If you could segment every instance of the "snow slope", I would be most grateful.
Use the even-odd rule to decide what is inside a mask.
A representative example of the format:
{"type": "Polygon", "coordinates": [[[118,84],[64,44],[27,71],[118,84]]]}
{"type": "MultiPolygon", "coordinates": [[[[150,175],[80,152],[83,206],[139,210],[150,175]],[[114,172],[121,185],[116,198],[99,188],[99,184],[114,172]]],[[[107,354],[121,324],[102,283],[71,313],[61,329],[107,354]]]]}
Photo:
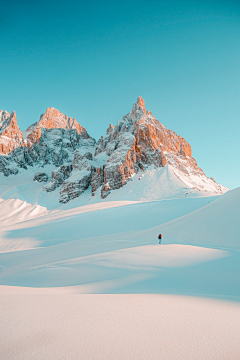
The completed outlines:
{"type": "Polygon", "coordinates": [[[233,189],[209,204],[185,216],[179,218],[163,225],[155,230],[160,230],[164,233],[165,243],[176,243],[197,245],[211,247],[234,249],[240,250],[240,226],[239,222],[240,206],[240,188],[233,189]]]}
{"type": "MultiPolygon", "coordinates": [[[[26,171],[23,171],[16,176],[5,177],[0,172],[0,198],[7,199],[19,199],[33,205],[37,204],[50,210],[59,209],[67,209],[100,202],[119,201],[156,201],[164,199],[192,198],[201,197],[219,196],[218,184],[216,184],[211,180],[205,177],[195,176],[191,173],[189,177],[169,164],[163,168],[158,168],[150,167],[143,173],[135,174],[127,184],[121,188],[110,193],[107,199],[102,199],[100,195],[100,190],[96,191],[95,196],[92,196],[90,188],[79,197],[64,205],[59,203],[59,189],[49,193],[43,190],[43,184],[33,181],[34,174],[42,169],[35,166],[26,171]]],[[[44,167],[44,171],[51,179],[51,173],[55,168],[52,164],[44,167]]],[[[228,191],[223,186],[221,191],[228,191]]]]}
{"type": "MultiPolygon", "coordinates": [[[[108,196],[107,200],[118,200],[120,199],[142,201],[151,201],[164,199],[168,199],[190,197],[195,197],[218,196],[219,192],[218,185],[208,178],[194,175],[191,172],[189,176],[170,165],[168,165],[162,168],[149,167],[145,172],[136,174],[134,176],[125,186],[113,192],[108,196]]],[[[229,189],[222,187],[222,191],[225,192],[229,189]]]]}
{"type": "MultiPolygon", "coordinates": [[[[167,200],[150,202],[118,201],[102,202],[86,205],[65,210],[61,208],[53,211],[48,211],[44,208],[37,207],[42,210],[41,215],[38,219],[25,218],[25,222],[22,221],[23,215],[19,209],[14,219],[16,224],[9,225],[9,219],[3,218],[2,225],[0,232],[0,252],[27,249],[27,244],[31,239],[31,248],[36,247],[48,247],[77,240],[102,236],[108,237],[113,240],[116,236],[125,236],[128,240],[128,235],[124,235],[127,231],[136,232],[147,229],[186,214],[203,206],[217,197],[209,198],[196,198],[167,200]],[[27,242],[26,247],[23,242],[27,242]],[[148,216],[144,215],[148,212],[148,216]],[[36,246],[33,245],[36,241],[36,246]]],[[[22,204],[21,200],[5,200],[5,202],[12,202],[22,204]]],[[[29,208],[34,208],[30,204],[29,208]]]]}
{"type": "Polygon", "coordinates": [[[210,202],[211,198],[180,199],[140,203],[104,202],[67,210],[56,210],[38,218],[2,228],[1,237],[1,252],[0,258],[2,269],[0,280],[2,285],[46,287],[76,286],[79,293],[110,293],[114,292],[125,293],[166,293],[217,296],[225,298],[240,297],[240,291],[239,272],[240,274],[240,252],[228,250],[230,248],[239,250],[239,233],[238,212],[240,199],[239,188],[210,202]],[[227,246],[223,237],[213,234],[220,225],[223,234],[229,231],[229,240],[227,246]],[[157,246],[157,236],[160,231],[163,235],[163,246],[157,246]],[[178,242],[180,245],[164,245],[178,242]],[[192,246],[197,244],[208,248],[192,246]],[[201,230],[204,237],[197,234],[201,230]],[[211,245],[219,249],[210,249],[211,245]],[[220,216],[227,218],[225,222],[220,216]],[[189,246],[183,245],[185,241],[189,246]],[[197,230],[194,234],[194,226],[197,230]]]}

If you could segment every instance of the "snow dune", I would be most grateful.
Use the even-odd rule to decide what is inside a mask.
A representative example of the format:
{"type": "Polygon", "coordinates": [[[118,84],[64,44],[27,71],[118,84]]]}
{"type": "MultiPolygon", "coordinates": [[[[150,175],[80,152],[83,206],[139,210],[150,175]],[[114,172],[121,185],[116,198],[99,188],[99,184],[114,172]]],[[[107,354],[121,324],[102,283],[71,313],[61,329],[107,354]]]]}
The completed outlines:
{"type": "MultiPolygon", "coordinates": [[[[209,204],[195,211],[161,226],[161,231],[164,233],[166,239],[166,243],[176,243],[198,245],[202,246],[232,249],[236,249],[240,250],[240,225],[239,221],[240,209],[240,188],[238,188],[228,192],[209,204]]],[[[160,230],[159,228],[155,230],[160,230]]]]}
{"type": "Polygon", "coordinates": [[[16,223],[24,222],[28,219],[32,219],[40,217],[48,214],[48,210],[45,208],[37,204],[33,205],[30,204],[25,202],[18,199],[9,199],[5,200],[0,198],[0,225],[1,227],[9,225],[11,226],[16,223]]]}
{"type": "MultiPolygon", "coordinates": [[[[86,238],[113,235],[107,240],[114,241],[116,234],[124,233],[127,231],[136,231],[146,229],[176,218],[200,207],[215,199],[215,198],[182,199],[169,200],[158,202],[146,202],[142,203],[131,201],[118,201],[104,202],[86,205],[66,210],[60,209],[47,212],[45,208],[42,208],[42,216],[33,220],[31,217],[21,213],[20,208],[17,214],[19,215],[14,218],[15,224],[3,227],[0,231],[0,252],[13,251],[42,246],[52,246],[61,243],[68,243],[74,240],[78,240],[86,238]],[[23,216],[26,216],[25,222],[22,222],[23,216]],[[144,216],[147,212],[148,216],[144,216]]],[[[18,200],[10,200],[18,202],[21,206],[22,202],[18,200]]],[[[5,222],[1,225],[9,224],[5,222]]],[[[33,206],[29,205],[30,209],[33,206]]]]}

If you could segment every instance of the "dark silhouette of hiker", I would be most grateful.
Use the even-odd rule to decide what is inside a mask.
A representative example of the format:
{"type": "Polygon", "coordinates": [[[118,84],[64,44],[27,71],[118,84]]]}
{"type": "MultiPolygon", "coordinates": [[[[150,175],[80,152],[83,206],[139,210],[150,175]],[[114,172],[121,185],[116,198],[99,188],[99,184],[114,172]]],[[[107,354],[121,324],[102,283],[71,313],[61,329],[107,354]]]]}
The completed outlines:
{"type": "Polygon", "coordinates": [[[159,241],[159,244],[161,244],[162,236],[160,233],[158,237],[159,241]]]}

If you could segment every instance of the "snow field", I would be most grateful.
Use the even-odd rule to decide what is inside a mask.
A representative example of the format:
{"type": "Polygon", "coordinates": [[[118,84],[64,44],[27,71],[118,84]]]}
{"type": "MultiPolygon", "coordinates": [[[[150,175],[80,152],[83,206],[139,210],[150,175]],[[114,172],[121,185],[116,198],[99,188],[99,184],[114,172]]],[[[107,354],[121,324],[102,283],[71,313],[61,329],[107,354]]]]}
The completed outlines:
{"type": "Polygon", "coordinates": [[[240,188],[217,197],[184,198],[149,202],[115,200],[75,207],[71,209],[62,207],[53,209],[39,207],[34,216],[34,206],[17,199],[1,201],[2,226],[0,232],[0,314],[1,320],[0,333],[0,358],[4,360],[89,359],[105,359],[220,360],[238,360],[240,351],[240,269],[239,222],[240,188]],[[157,236],[160,231],[163,235],[163,245],[157,245],[157,236]],[[9,218],[4,212],[5,205],[9,210],[9,218]]]}
{"type": "Polygon", "coordinates": [[[37,295],[7,295],[1,296],[1,319],[0,356],[2,360],[40,360],[53,359],[64,360],[68,359],[75,360],[83,359],[100,360],[110,359],[153,360],[157,359],[166,360],[238,360],[240,351],[240,304],[199,298],[164,295],[37,295]]]}

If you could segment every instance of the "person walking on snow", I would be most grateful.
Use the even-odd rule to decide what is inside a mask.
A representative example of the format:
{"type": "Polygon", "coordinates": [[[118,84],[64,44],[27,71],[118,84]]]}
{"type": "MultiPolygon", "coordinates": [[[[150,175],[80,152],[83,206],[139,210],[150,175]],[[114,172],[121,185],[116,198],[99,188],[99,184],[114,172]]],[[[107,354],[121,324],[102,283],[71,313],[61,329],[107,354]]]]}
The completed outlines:
{"type": "Polygon", "coordinates": [[[159,241],[159,244],[161,244],[162,236],[160,233],[158,237],[159,241]]]}

